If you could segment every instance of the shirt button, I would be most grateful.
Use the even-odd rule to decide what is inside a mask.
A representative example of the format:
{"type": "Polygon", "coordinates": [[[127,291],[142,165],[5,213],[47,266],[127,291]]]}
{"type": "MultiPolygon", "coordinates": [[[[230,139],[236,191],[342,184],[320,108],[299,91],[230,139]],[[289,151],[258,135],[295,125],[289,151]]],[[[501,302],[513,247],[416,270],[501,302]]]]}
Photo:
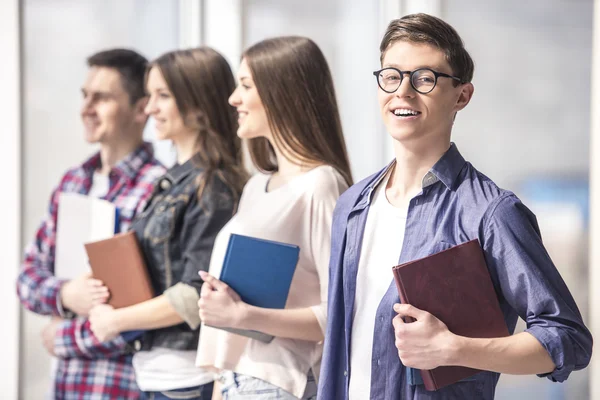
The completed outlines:
{"type": "Polygon", "coordinates": [[[347,372],[346,369],[344,372],[344,376],[347,376],[347,372]]]}
{"type": "Polygon", "coordinates": [[[164,179],[160,182],[160,188],[163,190],[168,190],[171,186],[170,180],[164,179]]]}
{"type": "Polygon", "coordinates": [[[136,340],[134,343],[134,348],[136,351],[140,351],[141,349],[141,342],[140,340],[136,340]]]}
{"type": "Polygon", "coordinates": [[[382,322],[384,322],[384,318],[382,315],[380,318],[381,323],[382,322]]]}
{"type": "Polygon", "coordinates": [[[380,366],[380,359],[377,359],[377,366],[380,366]]]}

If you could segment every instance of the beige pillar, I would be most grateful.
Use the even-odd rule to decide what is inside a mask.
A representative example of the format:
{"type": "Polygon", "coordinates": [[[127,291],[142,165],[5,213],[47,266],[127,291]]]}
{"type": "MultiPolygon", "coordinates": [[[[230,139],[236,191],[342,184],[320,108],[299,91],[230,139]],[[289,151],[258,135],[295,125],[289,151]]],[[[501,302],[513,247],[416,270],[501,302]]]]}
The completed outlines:
{"type": "MultiPolygon", "coordinates": [[[[589,308],[589,326],[597,341],[600,330],[600,200],[600,0],[596,0],[594,6],[594,13],[592,59],[591,113],[590,152],[590,244],[589,283],[590,287],[589,308]]],[[[590,399],[600,399],[600,365],[596,345],[590,368],[590,399]]]]}
{"type": "Polygon", "coordinates": [[[2,54],[2,64],[0,76],[0,92],[2,96],[0,103],[2,126],[0,134],[0,170],[2,174],[2,193],[0,197],[0,303],[2,307],[2,327],[0,331],[0,392],[3,399],[18,399],[18,393],[20,308],[15,291],[15,284],[19,268],[21,248],[20,240],[21,232],[21,174],[21,141],[20,54],[20,19],[19,0],[1,0],[0,5],[0,54],[2,54]]]}

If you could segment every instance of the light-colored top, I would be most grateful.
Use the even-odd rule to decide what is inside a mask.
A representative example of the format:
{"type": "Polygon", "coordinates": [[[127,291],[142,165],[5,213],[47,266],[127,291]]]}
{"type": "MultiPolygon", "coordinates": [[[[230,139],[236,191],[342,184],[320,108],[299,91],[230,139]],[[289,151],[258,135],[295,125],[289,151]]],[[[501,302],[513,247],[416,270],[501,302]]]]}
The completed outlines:
{"type": "Polygon", "coordinates": [[[109,190],[110,180],[108,175],[104,175],[95,170],[92,180],[92,184],[88,193],[88,196],[93,197],[102,198],[107,195],[109,190]]]}
{"type": "MultiPolygon", "coordinates": [[[[295,178],[283,186],[269,192],[266,191],[270,175],[258,174],[252,177],[245,187],[240,202],[238,212],[218,234],[212,254],[209,273],[219,278],[229,239],[232,233],[298,245],[300,249],[299,259],[291,285],[286,305],[286,309],[293,309],[311,307],[325,335],[326,330],[328,273],[332,218],[337,199],[347,186],[342,176],[331,166],[319,166],[295,178]]],[[[310,369],[317,375],[322,354],[322,343],[276,337],[268,344],[202,325],[197,360],[197,366],[212,367],[222,370],[228,370],[262,379],[299,397],[303,395],[307,382],[307,375],[310,369]]]]}
{"type": "Polygon", "coordinates": [[[386,197],[385,191],[390,173],[376,188],[365,227],[357,276],[351,339],[349,396],[350,400],[361,400],[370,398],[370,389],[373,341],[376,313],[381,301],[393,280],[392,267],[397,265],[403,244],[408,209],[396,208],[390,204],[386,197]]]}
{"type": "Polygon", "coordinates": [[[195,351],[191,351],[177,350],[157,347],[147,351],[141,351],[134,354],[133,361],[133,366],[135,371],[137,384],[142,391],[164,391],[194,387],[199,386],[214,381],[216,375],[211,371],[196,367],[194,362],[196,355],[195,351]]]}

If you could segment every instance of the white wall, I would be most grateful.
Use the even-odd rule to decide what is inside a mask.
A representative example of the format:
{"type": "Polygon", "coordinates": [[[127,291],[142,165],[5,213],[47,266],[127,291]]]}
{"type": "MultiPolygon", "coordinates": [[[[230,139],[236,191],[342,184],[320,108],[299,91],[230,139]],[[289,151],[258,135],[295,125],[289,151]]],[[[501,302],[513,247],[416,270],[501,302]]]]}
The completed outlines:
{"type": "Polygon", "coordinates": [[[0,169],[3,173],[3,192],[0,198],[0,209],[2,213],[0,236],[0,302],[2,306],[3,323],[0,331],[0,391],[3,399],[16,399],[18,391],[19,339],[19,307],[15,290],[15,285],[20,255],[21,197],[21,118],[20,77],[19,20],[19,0],[3,0],[0,4],[0,52],[3,56],[0,77],[0,90],[2,94],[0,102],[0,118],[3,127],[0,136],[0,169]]]}
{"type": "MultiPolygon", "coordinates": [[[[21,0],[23,11],[23,67],[23,236],[23,244],[31,241],[48,204],[49,195],[66,169],[79,164],[97,148],[84,143],[79,113],[81,102],[80,88],[87,71],[86,57],[100,50],[113,47],[129,47],[139,51],[149,59],[179,47],[179,11],[178,2],[170,0],[145,1],[141,0],[21,0]]],[[[51,383],[49,364],[50,358],[41,345],[40,332],[49,319],[24,311],[22,324],[21,369],[21,399],[43,399],[51,383]]],[[[165,142],[159,144],[158,153],[166,161],[172,160],[171,145],[165,142]]],[[[10,282],[10,296],[15,297],[14,278],[10,282]]],[[[148,129],[148,138],[152,138],[152,130],[148,129]]],[[[5,14],[0,11],[0,18],[4,20],[5,14]]],[[[0,80],[4,78],[3,64],[0,80]]],[[[1,399],[11,399],[0,394],[1,399]]],[[[19,265],[15,259],[11,265],[19,265]]]]}

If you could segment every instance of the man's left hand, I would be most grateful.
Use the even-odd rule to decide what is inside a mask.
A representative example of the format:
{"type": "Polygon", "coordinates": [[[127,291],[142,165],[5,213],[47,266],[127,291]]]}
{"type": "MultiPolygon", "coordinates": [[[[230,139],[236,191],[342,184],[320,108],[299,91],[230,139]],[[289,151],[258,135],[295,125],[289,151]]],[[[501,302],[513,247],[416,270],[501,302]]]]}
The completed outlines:
{"type": "Polygon", "coordinates": [[[49,323],[44,327],[41,333],[42,341],[44,347],[48,352],[51,355],[56,357],[55,348],[54,349],[56,335],[58,330],[59,325],[63,322],[62,318],[57,317],[53,317],[49,323]]]}

